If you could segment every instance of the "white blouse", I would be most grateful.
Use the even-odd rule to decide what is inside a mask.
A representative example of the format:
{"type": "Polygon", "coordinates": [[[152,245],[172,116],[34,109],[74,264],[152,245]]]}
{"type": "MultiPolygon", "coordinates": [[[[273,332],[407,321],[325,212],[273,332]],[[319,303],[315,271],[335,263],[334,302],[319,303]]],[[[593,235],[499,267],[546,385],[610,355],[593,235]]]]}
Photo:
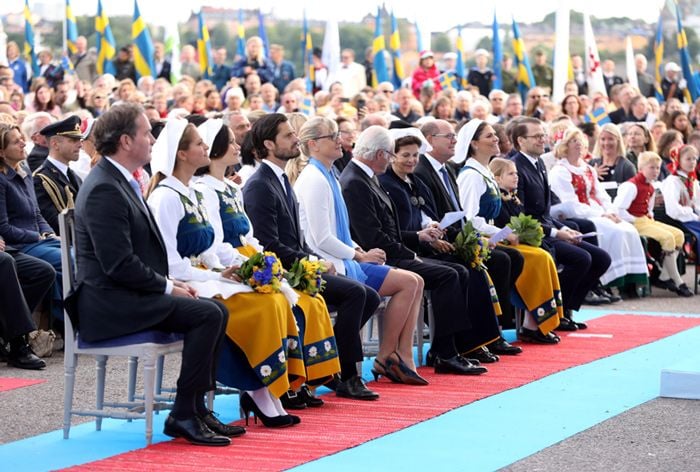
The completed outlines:
{"type": "Polygon", "coordinates": [[[260,162],[256,160],[254,165],[242,165],[240,169],[237,174],[241,179],[241,189],[245,185],[246,181],[255,173],[260,166],[260,162]]]}
{"type": "Polygon", "coordinates": [[[598,181],[598,176],[595,170],[587,164],[576,166],[572,165],[566,159],[561,159],[554,165],[549,173],[549,181],[551,190],[557,195],[566,209],[565,212],[567,217],[578,217],[582,218],[599,217],[605,214],[616,213],[609,195],[601,186],[598,181]],[[589,204],[580,202],[573,184],[573,175],[582,176],[585,183],[585,189],[589,204]],[[591,178],[587,175],[589,169],[591,178]]]}
{"type": "Polygon", "coordinates": [[[472,222],[475,229],[486,236],[490,236],[498,232],[501,229],[496,226],[489,224],[483,217],[477,216],[480,208],[480,200],[483,194],[488,191],[495,191],[500,198],[500,191],[490,170],[472,158],[468,158],[464,167],[471,167],[477,171],[462,170],[457,179],[460,203],[463,211],[465,211],[467,220],[472,222]]]}
{"type": "MultiPolygon", "coordinates": [[[[627,211],[637,195],[637,186],[631,182],[625,182],[620,185],[615,199],[613,205],[621,219],[628,222],[634,222],[638,218],[631,214],[627,211]]],[[[649,217],[653,217],[653,212],[655,197],[655,193],[652,193],[647,206],[648,210],[647,214],[649,217]]]]}
{"type": "Polygon", "coordinates": [[[662,182],[661,191],[663,195],[666,214],[673,219],[683,222],[700,221],[700,186],[696,180],[694,183],[694,195],[692,201],[689,197],[688,191],[679,176],[675,175],[670,175],[662,182]]]}

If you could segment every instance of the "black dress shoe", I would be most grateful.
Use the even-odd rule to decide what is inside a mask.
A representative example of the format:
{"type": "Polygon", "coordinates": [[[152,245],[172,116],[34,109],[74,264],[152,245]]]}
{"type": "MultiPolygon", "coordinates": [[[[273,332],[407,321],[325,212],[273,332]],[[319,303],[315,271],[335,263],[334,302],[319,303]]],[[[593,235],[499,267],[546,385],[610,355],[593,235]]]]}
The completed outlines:
{"type": "Polygon", "coordinates": [[[279,398],[285,410],[297,410],[306,409],[307,405],[302,397],[296,392],[290,390],[284,394],[279,398]]]}
{"type": "Polygon", "coordinates": [[[518,336],[520,340],[524,342],[528,342],[536,344],[557,344],[559,341],[559,337],[550,333],[547,335],[543,334],[540,330],[531,330],[526,328],[522,328],[518,336]]]}
{"type": "Polygon", "coordinates": [[[605,295],[609,298],[612,303],[616,303],[621,301],[623,299],[618,295],[617,295],[613,292],[611,288],[604,288],[603,291],[605,295]]]}
{"type": "Polygon", "coordinates": [[[495,354],[502,355],[516,355],[522,353],[522,349],[518,346],[514,346],[509,343],[501,336],[499,339],[491,343],[487,346],[490,352],[495,354]]]}
{"type": "Polygon", "coordinates": [[[40,358],[36,356],[28,345],[25,344],[18,347],[14,346],[8,355],[7,360],[8,365],[18,368],[30,370],[40,370],[46,367],[46,363],[40,358]]]}
{"type": "Polygon", "coordinates": [[[685,283],[684,283],[679,286],[678,287],[676,291],[677,294],[683,297],[693,297],[694,295],[689,289],[685,283]]]}
{"type": "Polygon", "coordinates": [[[585,304],[597,306],[598,305],[610,303],[610,300],[606,297],[602,297],[593,291],[589,291],[586,295],[584,299],[585,304]]]}
{"type": "Polygon", "coordinates": [[[488,371],[485,367],[473,364],[461,355],[457,355],[447,359],[436,356],[434,364],[435,373],[442,374],[474,375],[479,375],[487,372],[488,371]]]}
{"type": "Polygon", "coordinates": [[[165,421],[164,434],[176,438],[182,437],[189,442],[196,445],[209,446],[227,446],[231,444],[231,440],[227,437],[216,434],[210,430],[198,416],[194,416],[190,418],[182,420],[175,419],[171,414],[165,421]]]}
{"type": "Polygon", "coordinates": [[[296,395],[301,398],[304,403],[309,407],[320,407],[324,405],[324,401],[320,398],[313,395],[313,394],[307,385],[303,385],[300,390],[296,395]]]}
{"type": "Polygon", "coordinates": [[[246,431],[243,427],[236,425],[230,425],[222,423],[210,410],[206,415],[201,415],[200,417],[203,422],[213,433],[228,437],[235,437],[240,436],[246,433],[246,431]]]}
{"type": "Polygon", "coordinates": [[[678,288],[672,279],[664,280],[657,279],[656,281],[652,281],[652,285],[656,287],[668,290],[677,293],[678,289],[678,288]]]}
{"type": "Polygon", "coordinates": [[[576,324],[571,320],[565,317],[561,319],[560,318],[560,323],[558,327],[554,329],[556,330],[561,331],[576,331],[578,328],[576,324]]]}
{"type": "Polygon", "coordinates": [[[368,389],[361,377],[356,375],[345,381],[340,381],[337,386],[336,391],[336,395],[340,397],[349,398],[360,400],[376,400],[380,397],[378,394],[368,389]]]}
{"type": "Polygon", "coordinates": [[[476,360],[480,363],[494,363],[499,361],[499,357],[496,355],[490,352],[488,348],[483,346],[478,349],[470,352],[462,356],[467,358],[471,362],[472,358],[476,360]]]}

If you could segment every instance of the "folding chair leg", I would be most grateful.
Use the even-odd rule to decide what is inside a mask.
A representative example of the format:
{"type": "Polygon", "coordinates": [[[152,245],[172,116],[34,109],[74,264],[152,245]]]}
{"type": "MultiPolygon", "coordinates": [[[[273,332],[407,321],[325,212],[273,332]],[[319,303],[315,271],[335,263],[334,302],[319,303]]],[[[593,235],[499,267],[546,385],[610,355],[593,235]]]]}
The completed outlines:
{"type": "MultiPolygon", "coordinates": [[[[97,381],[96,388],[96,410],[103,410],[106,370],[107,356],[96,356],[97,381]]],[[[97,416],[96,421],[96,430],[101,431],[102,418],[97,416]]]]}
{"type": "Polygon", "coordinates": [[[213,411],[214,407],[215,390],[213,390],[206,393],[206,402],[207,408],[211,411],[213,411]]]}
{"type": "Polygon", "coordinates": [[[152,443],[153,431],[153,416],[154,402],[156,365],[156,359],[150,355],[144,357],[144,370],[143,374],[144,378],[144,401],[145,411],[146,431],[145,430],[147,446],[152,443]]]}
{"type": "Polygon", "coordinates": [[[75,380],[75,373],[77,361],[77,355],[68,355],[65,361],[64,374],[64,408],[63,431],[63,438],[68,440],[70,431],[73,401],[73,397],[75,380]]]}
{"type": "Polygon", "coordinates": [[[165,356],[162,355],[158,357],[156,365],[155,391],[155,395],[161,395],[162,391],[162,384],[163,378],[164,364],[165,356]]]}
{"type": "Polygon", "coordinates": [[[128,401],[133,402],[135,398],[135,394],[137,379],[138,357],[134,356],[130,356],[128,359],[128,401]]]}

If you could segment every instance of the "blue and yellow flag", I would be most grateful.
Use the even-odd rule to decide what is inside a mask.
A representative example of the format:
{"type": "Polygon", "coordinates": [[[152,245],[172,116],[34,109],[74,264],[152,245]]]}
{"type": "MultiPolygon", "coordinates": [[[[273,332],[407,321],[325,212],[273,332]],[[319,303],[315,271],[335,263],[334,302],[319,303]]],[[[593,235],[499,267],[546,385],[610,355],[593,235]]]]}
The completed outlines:
{"type": "Polygon", "coordinates": [[[75,73],[74,66],[68,55],[64,53],[61,60],[61,67],[64,71],[66,73],[70,75],[74,75],[75,73]]]}
{"type": "Polygon", "coordinates": [[[315,70],[313,62],[313,44],[312,39],[308,25],[306,15],[306,11],[304,10],[303,22],[302,39],[303,63],[306,82],[306,89],[307,93],[312,93],[315,81],[315,70]]]}
{"type": "Polygon", "coordinates": [[[307,93],[301,101],[299,105],[299,112],[307,116],[313,116],[313,99],[310,93],[307,93]]]}
{"type": "Polygon", "coordinates": [[[379,83],[384,82],[389,80],[387,66],[384,54],[386,48],[381,19],[381,8],[378,6],[377,11],[375,27],[375,33],[372,45],[373,58],[372,85],[373,89],[377,87],[379,83]]]}
{"type": "Polygon", "coordinates": [[[137,77],[152,75],[155,79],[154,47],[148,27],[142,17],[139,10],[137,0],[134,0],[134,15],[132,25],[132,41],[133,43],[132,50],[137,77]]]}
{"type": "Polygon", "coordinates": [[[438,76],[438,80],[443,90],[444,89],[450,88],[459,90],[459,80],[454,71],[448,71],[438,76]]]}
{"type": "Polygon", "coordinates": [[[676,2],[676,9],[677,27],[678,31],[677,35],[677,39],[681,65],[683,76],[687,83],[687,87],[684,91],[684,93],[686,100],[689,104],[693,104],[696,99],[700,96],[700,92],[693,72],[688,49],[688,44],[686,34],[683,28],[682,23],[680,9],[678,3],[676,2]]]}
{"type": "Polygon", "coordinates": [[[502,67],[503,55],[501,42],[499,32],[499,25],[498,23],[495,8],[494,12],[492,28],[493,62],[494,79],[493,84],[493,89],[502,89],[502,67]]]}
{"type": "Polygon", "coordinates": [[[455,72],[458,80],[456,86],[452,87],[458,90],[466,89],[468,86],[467,75],[465,65],[465,56],[462,37],[461,32],[461,26],[459,26],[458,29],[456,41],[456,55],[457,55],[455,72]]]}
{"type": "Polygon", "coordinates": [[[525,50],[525,46],[520,34],[519,27],[513,18],[512,22],[513,32],[513,45],[516,67],[517,67],[516,82],[519,91],[524,102],[525,100],[529,89],[536,86],[533,74],[529,63],[529,59],[525,50]]]}
{"type": "Polygon", "coordinates": [[[116,43],[109,23],[109,19],[102,7],[101,0],[98,0],[98,4],[97,15],[95,19],[95,23],[97,50],[97,57],[96,70],[98,75],[109,74],[115,74],[115,68],[113,63],[116,53],[116,43]]]}
{"type": "Polygon", "coordinates": [[[32,74],[36,77],[40,76],[40,69],[37,58],[35,47],[33,28],[31,20],[31,14],[28,3],[28,0],[25,0],[25,4],[23,14],[25,21],[25,32],[24,53],[25,57],[30,63],[32,74]]]}
{"type": "Polygon", "coordinates": [[[77,42],[78,33],[76,19],[74,15],[70,4],[70,0],[66,0],[66,10],[65,19],[66,23],[65,27],[66,33],[66,46],[68,50],[71,54],[75,54],[77,51],[76,40],[77,42]]]}
{"type": "Polygon", "coordinates": [[[262,13],[261,9],[258,9],[258,36],[262,39],[263,45],[264,57],[269,59],[269,43],[266,32],[264,24],[264,17],[262,13]]]}
{"type": "Polygon", "coordinates": [[[601,126],[607,123],[611,123],[609,116],[606,109],[604,107],[600,107],[585,115],[584,118],[584,123],[594,123],[601,126]]]}
{"type": "Polygon", "coordinates": [[[203,14],[201,8],[198,17],[199,29],[198,31],[197,46],[200,72],[205,80],[213,76],[212,65],[213,63],[210,38],[207,26],[203,18],[203,14]]]}
{"type": "Polygon", "coordinates": [[[420,52],[424,50],[422,34],[417,21],[415,21],[414,24],[416,37],[417,39],[417,50],[420,52]]]}
{"type": "Polygon", "coordinates": [[[243,22],[243,13],[242,9],[239,9],[238,16],[237,36],[236,45],[237,43],[236,55],[242,58],[246,56],[246,45],[245,30],[243,22]]]}
{"type": "Polygon", "coordinates": [[[405,75],[401,55],[401,48],[399,31],[396,19],[392,9],[391,16],[391,33],[389,45],[391,51],[393,63],[393,68],[392,81],[395,88],[400,88],[405,75]]]}
{"type": "Polygon", "coordinates": [[[660,13],[657,28],[654,44],[655,70],[655,94],[660,103],[666,101],[662,91],[661,84],[663,75],[662,70],[664,47],[664,41],[662,29],[662,13],[660,13]]]}

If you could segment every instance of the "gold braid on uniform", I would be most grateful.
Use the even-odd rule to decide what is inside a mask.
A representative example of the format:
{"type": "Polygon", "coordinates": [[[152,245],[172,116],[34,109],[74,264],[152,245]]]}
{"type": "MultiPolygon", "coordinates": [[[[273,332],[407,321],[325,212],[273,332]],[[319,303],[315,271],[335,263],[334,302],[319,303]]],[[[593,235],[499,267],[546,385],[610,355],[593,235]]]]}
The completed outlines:
{"type": "Polygon", "coordinates": [[[65,209],[74,207],[73,196],[68,185],[65,188],[68,202],[64,201],[64,199],[57,184],[53,180],[40,173],[36,172],[32,175],[35,177],[39,177],[46,192],[59,213],[65,209]]]}

